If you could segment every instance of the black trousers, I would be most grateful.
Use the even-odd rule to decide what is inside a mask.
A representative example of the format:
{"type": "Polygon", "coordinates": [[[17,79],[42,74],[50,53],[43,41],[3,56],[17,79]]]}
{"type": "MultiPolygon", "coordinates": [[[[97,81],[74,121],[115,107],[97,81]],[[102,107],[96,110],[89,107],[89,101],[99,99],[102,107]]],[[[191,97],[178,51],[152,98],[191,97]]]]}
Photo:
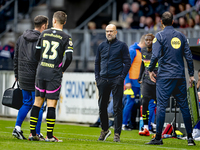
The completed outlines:
{"type": "Polygon", "coordinates": [[[123,80],[116,78],[117,79],[109,80],[100,79],[97,81],[97,85],[99,92],[99,99],[98,103],[99,107],[99,113],[101,122],[102,130],[107,131],[109,127],[108,118],[107,108],[110,96],[111,91],[112,91],[113,97],[113,101],[114,119],[114,132],[119,134],[119,135],[121,134],[122,120],[122,106],[123,88],[123,80]]]}
{"type": "Polygon", "coordinates": [[[152,99],[156,100],[156,85],[152,85],[145,82],[144,83],[143,81],[141,90],[142,104],[143,108],[142,109],[142,113],[143,117],[144,125],[148,125],[149,110],[148,109],[149,101],[152,99]]]}

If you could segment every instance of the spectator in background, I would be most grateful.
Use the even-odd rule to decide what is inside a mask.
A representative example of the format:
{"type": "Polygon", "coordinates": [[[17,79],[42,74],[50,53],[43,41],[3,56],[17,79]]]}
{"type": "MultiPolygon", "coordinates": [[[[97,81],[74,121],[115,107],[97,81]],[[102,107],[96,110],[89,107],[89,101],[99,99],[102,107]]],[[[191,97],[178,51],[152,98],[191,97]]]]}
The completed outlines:
{"type": "MultiPolygon", "coordinates": [[[[105,30],[107,25],[107,22],[102,22],[101,26],[102,27],[100,28],[105,30]]],[[[104,35],[105,37],[105,34],[104,35]]]]}
{"type": "Polygon", "coordinates": [[[195,17],[195,24],[194,29],[200,29],[200,17],[198,13],[195,17]]]}
{"type": "MultiPolygon", "coordinates": [[[[163,0],[159,2],[163,5],[164,5],[164,10],[169,10],[170,5],[171,7],[171,2],[168,0],[163,0]]],[[[162,14],[161,13],[161,15],[162,15],[162,14]]]]}
{"type": "Polygon", "coordinates": [[[190,28],[194,28],[195,24],[195,22],[193,18],[189,18],[188,23],[189,21],[188,26],[190,28]]]}
{"type": "Polygon", "coordinates": [[[123,11],[120,12],[119,15],[118,19],[119,23],[122,28],[129,28],[130,24],[129,19],[130,16],[129,16],[131,12],[130,9],[130,7],[128,3],[124,3],[122,9],[123,7],[123,11]]]}
{"type": "Polygon", "coordinates": [[[177,15],[176,14],[176,9],[172,4],[169,8],[169,12],[172,13],[173,16],[177,15]]]}
{"type": "Polygon", "coordinates": [[[139,7],[140,9],[140,7],[138,3],[137,2],[133,2],[131,6],[131,12],[132,10],[131,16],[131,20],[132,18],[131,23],[130,25],[132,29],[138,29],[139,27],[140,18],[142,15],[142,11],[140,11],[139,7]]]}
{"type": "Polygon", "coordinates": [[[13,65],[14,49],[15,43],[11,41],[9,41],[8,44],[7,43],[4,47],[3,45],[3,49],[1,46],[0,53],[0,70],[13,70],[13,65]]]}
{"type": "MultiPolygon", "coordinates": [[[[105,33],[97,33],[95,38],[96,40],[96,45],[97,43],[96,51],[98,46],[98,45],[104,41],[106,40],[106,38],[105,33]]],[[[106,22],[102,22],[101,27],[101,29],[105,30],[107,25],[109,24],[106,22]]],[[[96,53],[95,54],[96,56],[96,53]]]]}
{"type": "Polygon", "coordinates": [[[89,30],[93,30],[96,29],[96,23],[92,21],[88,23],[88,28],[89,30]]]}
{"type": "Polygon", "coordinates": [[[196,9],[197,13],[200,14],[200,0],[197,0],[195,5],[197,6],[196,9]]]}
{"type": "Polygon", "coordinates": [[[162,28],[161,19],[159,15],[157,14],[155,17],[155,21],[154,30],[156,31],[160,31],[162,28]]]}
{"type": "Polygon", "coordinates": [[[5,45],[2,49],[1,51],[0,49],[0,59],[13,59],[14,55],[14,49],[15,43],[13,41],[9,41],[8,44],[5,45]]]}
{"type": "MultiPolygon", "coordinates": [[[[176,14],[176,10],[175,6],[171,5],[169,8],[169,12],[172,13],[173,16],[177,15],[176,14]]],[[[172,26],[175,28],[179,27],[179,23],[177,19],[175,20],[174,21],[174,22],[172,26]]]]}
{"type": "Polygon", "coordinates": [[[170,5],[168,1],[166,0],[161,0],[163,1],[157,0],[150,0],[151,4],[152,2],[152,8],[153,6],[154,13],[161,15],[163,15],[161,14],[168,10],[170,5]]]}
{"type": "Polygon", "coordinates": [[[179,28],[187,28],[188,26],[187,22],[185,17],[180,17],[179,20],[179,26],[180,24],[179,28]]]}
{"type": "Polygon", "coordinates": [[[154,30],[154,23],[152,18],[151,17],[147,17],[146,20],[146,27],[144,29],[149,32],[154,30]]]}
{"type": "MultiPolygon", "coordinates": [[[[96,29],[96,23],[91,21],[91,22],[88,23],[88,28],[91,32],[90,31],[91,37],[91,43],[90,43],[92,51],[93,51],[93,56],[97,55],[96,54],[97,48],[99,44],[105,40],[106,40],[105,33],[99,33],[95,31],[96,29]]],[[[102,23],[101,27],[104,31],[107,25],[107,22],[102,22],[102,23]]]]}
{"type": "Polygon", "coordinates": [[[139,27],[140,29],[144,29],[146,25],[146,20],[145,22],[146,18],[145,16],[141,16],[140,18],[140,22],[139,27]]]}
{"type": "Polygon", "coordinates": [[[150,3],[148,3],[152,6],[154,13],[154,14],[159,12],[158,11],[159,8],[160,9],[159,5],[160,7],[160,5],[158,1],[159,0],[149,0],[150,3]],[[158,9],[157,9],[157,8],[158,8],[158,9]]]}
{"type": "Polygon", "coordinates": [[[96,23],[92,21],[91,20],[88,24],[88,28],[91,32],[90,33],[91,37],[91,41],[90,45],[93,52],[94,57],[96,54],[96,50],[98,46],[96,37],[97,35],[97,33],[95,31],[96,27],[96,23]]]}
{"type": "Polygon", "coordinates": [[[141,6],[140,4],[140,10],[142,10],[144,16],[149,17],[149,16],[153,17],[154,13],[152,6],[150,5],[148,1],[144,0],[141,0],[140,2],[141,6]]]}
{"type": "Polygon", "coordinates": [[[189,20],[189,18],[195,19],[195,17],[197,14],[198,13],[194,10],[190,12],[191,6],[190,4],[186,4],[186,9],[188,12],[186,15],[187,20],[189,20]]]}
{"type": "Polygon", "coordinates": [[[178,13],[185,11],[185,3],[181,3],[179,4],[178,5],[178,13]]]}

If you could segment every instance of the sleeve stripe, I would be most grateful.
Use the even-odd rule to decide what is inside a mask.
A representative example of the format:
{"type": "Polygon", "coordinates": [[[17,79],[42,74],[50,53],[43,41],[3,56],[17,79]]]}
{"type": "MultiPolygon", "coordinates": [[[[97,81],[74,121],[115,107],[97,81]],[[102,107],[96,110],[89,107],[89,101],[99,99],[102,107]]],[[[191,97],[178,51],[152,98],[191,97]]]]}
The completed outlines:
{"type": "Polygon", "coordinates": [[[68,47],[68,49],[73,49],[73,47],[68,47]]]}
{"type": "Polygon", "coordinates": [[[40,46],[36,46],[36,49],[41,49],[41,47],[40,46]]]}
{"type": "Polygon", "coordinates": [[[73,50],[65,50],[65,54],[67,52],[73,52],[73,50]]]}

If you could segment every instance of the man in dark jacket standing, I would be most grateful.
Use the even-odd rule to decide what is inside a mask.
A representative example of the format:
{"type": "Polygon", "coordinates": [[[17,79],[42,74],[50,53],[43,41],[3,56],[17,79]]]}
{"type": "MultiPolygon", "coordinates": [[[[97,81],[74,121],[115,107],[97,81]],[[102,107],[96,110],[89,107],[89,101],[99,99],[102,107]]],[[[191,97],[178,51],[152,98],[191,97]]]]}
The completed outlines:
{"type": "Polygon", "coordinates": [[[100,136],[98,140],[105,141],[108,136],[110,136],[111,132],[109,129],[107,109],[109,99],[111,91],[112,91],[113,96],[113,100],[114,120],[115,118],[114,125],[115,131],[114,140],[116,142],[120,142],[120,138],[122,123],[122,104],[123,90],[124,80],[128,72],[131,65],[131,61],[128,48],[126,44],[123,42],[119,41],[116,37],[117,33],[116,26],[112,24],[109,24],[106,28],[106,35],[107,41],[101,43],[98,48],[96,56],[95,65],[95,77],[97,85],[99,92],[99,98],[98,102],[99,106],[99,112],[101,123],[102,130],[100,136]]]}
{"type": "Polygon", "coordinates": [[[168,101],[171,95],[172,94],[176,99],[179,106],[181,110],[186,129],[187,133],[188,141],[188,145],[194,146],[195,144],[192,137],[192,128],[191,117],[188,106],[186,86],[185,71],[183,56],[185,58],[188,66],[188,70],[190,83],[194,80],[194,71],[192,55],[189,45],[185,36],[181,32],[177,31],[172,27],[173,21],[173,15],[169,12],[163,13],[161,23],[163,24],[164,30],[157,33],[153,41],[153,47],[151,61],[148,69],[150,78],[154,82],[156,82],[157,111],[156,120],[156,137],[146,144],[157,145],[162,145],[163,143],[161,137],[161,135],[165,118],[165,110],[168,104],[168,101]],[[157,62],[159,63],[157,77],[153,71],[153,70],[157,62]]]}
{"type": "MultiPolygon", "coordinates": [[[[13,131],[12,135],[19,139],[26,139],[23,135],[23,133],[21,129],[21,125],[30,109],[31,109],[35,99],[35,81],[36,69],[38,64],[38,60],[36,58],[36,43],[40,35],[43,30],[47,29],[48,25],[48,18],[45,16],[39,15],[34,18],[34,27],[36,27],[32,30],[27,30],[19,37],[17,41],[16,46],[14,57],[14,69],[15,77],[16,81],[19,81],[20,88],[22,89],[23,99],[23,105],[19,110],[14,130],[13,131]]],[[[40,128],[42,120],[43,108],[41,108],[37,126],[36,125],[37,131],[38,136],[39,134],[40,140],[44,140],[43,136],[40,133],[40,128]]]]}

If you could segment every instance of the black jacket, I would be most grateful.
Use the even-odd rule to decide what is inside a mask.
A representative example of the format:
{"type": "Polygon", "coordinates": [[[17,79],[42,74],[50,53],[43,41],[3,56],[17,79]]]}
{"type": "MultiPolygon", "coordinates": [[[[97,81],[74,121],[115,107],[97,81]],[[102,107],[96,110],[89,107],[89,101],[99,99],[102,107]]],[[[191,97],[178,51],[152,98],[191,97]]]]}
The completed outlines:
{"type": "MultiPolygon", "coordinates": [[[[151,80],[149,76],[148,69],[150,62],[152,54],[152,51],[148,52],[146,47],[145,47],[141,49],[142,59],[142,63],[140,68],[140,72],[138,80],[139,81],[143,80],[142,81],[152,85],[153,85],[157,84],[152,81],[151,80]]],[[[155,74],[157,74],[158,66],[158,64],[157,64],[153,71],[154,71],[155,74]]]]}
{"type": "Polygon", "coordinates": [[[35,81],[36,69],[38,64],[38,60],[36,58],[36,43],[40,35],[40,32],[36,30],[26,30],[18,39],[16,45],[16,47],[14,57],[14,69],[15,77],[19,80],[20,88],[24,90],[33,91],[35,90],[35,81]]]}
{"type": "Polygon", "coordinates": [[[120,78],[125,79],[131,65],[131,61],[129,51],[127,46],[126,43],[120,41],[116,39],[115,39],[111,42],[107,42],[109,41],[103,42],[101,43],[98,48],[95,61],[95,79],[101,78],[108,79],[113,79],[117,77],[122,77],[120,78]]]}

